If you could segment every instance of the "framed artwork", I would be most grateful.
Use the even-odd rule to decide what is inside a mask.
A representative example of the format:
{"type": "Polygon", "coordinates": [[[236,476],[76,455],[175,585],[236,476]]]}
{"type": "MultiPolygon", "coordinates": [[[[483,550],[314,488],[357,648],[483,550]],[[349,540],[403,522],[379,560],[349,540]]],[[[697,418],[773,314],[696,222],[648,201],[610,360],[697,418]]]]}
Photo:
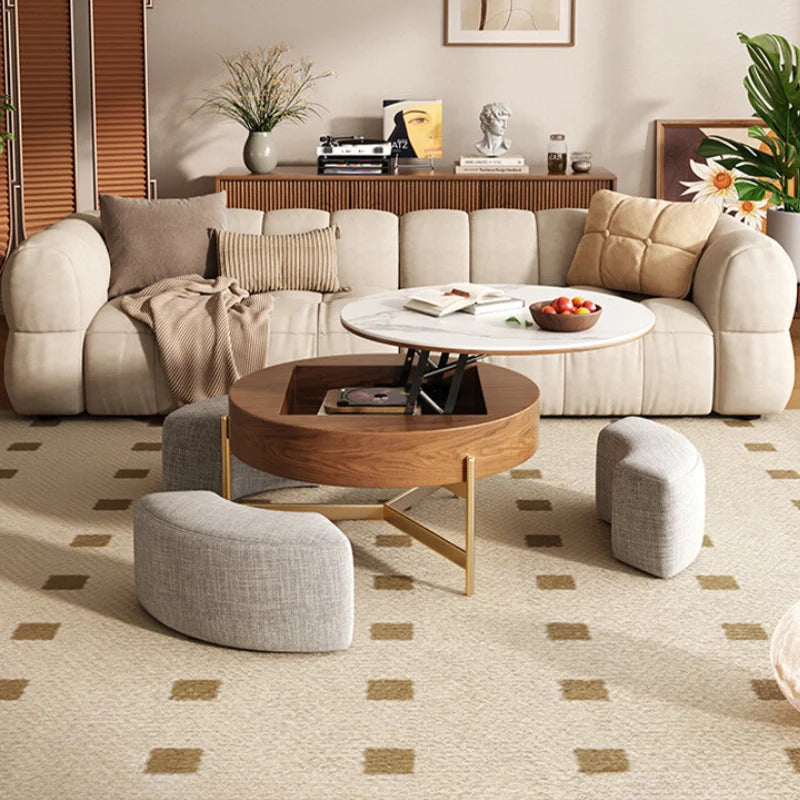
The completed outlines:
{"type": "Polygon", "coordinates": [[[753,117],[742,119],[656,120],[656,197],[663,200],[694,202],[708,201],[718,203],[724,210],[757,230],[765,230],[767,199],[759,202],[739,199],[735,183],[736,174],[697,154],[698,147],[706,136],[717,135],[740,141],[757,148],[762,147],[761,143],[748,136],[748,129],[755,125],[763,125],[762,120],[753,117]]]}
{"type": "Polygon", "coordinates": [[[442,100],[383,100],[383,134],[384,140],[391,143],[393,155],[404,158],[442,158],[442,100]]]}
{"type": "Polygon", "coordinates": [[[445,45],[533,45],[574,46],[575,0],[445,0],[445,45]]]}

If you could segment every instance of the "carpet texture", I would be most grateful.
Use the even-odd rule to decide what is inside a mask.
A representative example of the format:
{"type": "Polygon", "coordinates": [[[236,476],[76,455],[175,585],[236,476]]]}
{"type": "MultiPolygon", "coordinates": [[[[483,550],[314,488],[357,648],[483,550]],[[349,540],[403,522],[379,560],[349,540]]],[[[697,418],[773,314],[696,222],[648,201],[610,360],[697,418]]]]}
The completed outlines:
{"type": "MultiPolygon", "coordinates": [[[[341,522],[353,544],[356,565],[355,636],[351,649],[340,653],[291,655],[235,651],[191,640],[162,627],[136,604],[132,560],[132,501],[160,487],[160,426],[149,420],[68,418],[50,421],[0,415],[0,795],[5,800],[46,800],[65,797],[138,799],[487,798],[797,798],[800,794],[800,716],[777,691],[768,659],[769,638],[783,611],[800,598],[800,410],[750,422],[719,418],[663,420],[695,443],[708,467],[708,499],[705,544],[693,566],[668,581],[647,576],[612,559],[607,525],[596,520],[594,508],[594,445],[605,419],[544,419],[539,453],[520,468],[479,481],[476,594],[465,598],[461,570],[382,522],[341,522]]],[[[418,517],[459,537],[462,502],[441,491],[419,507],[418,517]]],[[[322,488],[281,490],[280,500],[388,497],[391,493],[322,488]]]]}

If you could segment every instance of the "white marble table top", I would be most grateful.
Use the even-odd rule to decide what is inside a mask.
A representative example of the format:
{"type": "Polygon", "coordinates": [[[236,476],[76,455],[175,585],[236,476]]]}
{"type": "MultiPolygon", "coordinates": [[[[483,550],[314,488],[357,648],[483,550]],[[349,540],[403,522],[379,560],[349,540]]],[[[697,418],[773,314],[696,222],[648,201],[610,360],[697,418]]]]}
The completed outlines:
{"type": "Polygon", "coordinates": [[[394,290],[359,299],[345,305],[340,316],[342,324],[346,329],[364,338],[405,348],[441,352],[498,355],[503,354],[541,354],[595,349],[627,343],[645,335],[655,326],[655,316],[647,307],[639,303],[603,293],[567,287],[491,284],[502,289],[510,296],[523,298],[527,304],[522,308],[476,315],[458,312],[439,318],[402,308],[413,289],[394,290]],[[593,327],[585,331],[562,333],[543,330],[534,324],[526,328],[525,321],[533,322],[527,306],[533,302],[553,299],[563,295],[571,297],[577,294],[594,301],[603,308],[602,316],[593,327]],[[518,326],[505,321],[513,315],[522,322],[518,326]]]}

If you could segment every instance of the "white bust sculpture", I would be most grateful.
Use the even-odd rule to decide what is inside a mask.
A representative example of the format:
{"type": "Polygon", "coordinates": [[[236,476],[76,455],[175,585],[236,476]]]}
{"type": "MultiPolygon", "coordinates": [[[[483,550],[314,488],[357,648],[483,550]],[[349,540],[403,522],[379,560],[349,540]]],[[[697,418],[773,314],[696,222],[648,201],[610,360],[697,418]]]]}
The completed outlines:
{"type": "Polygon", "coordinates": [[[483,137],[481,141],[475,144],[476,150],[483,156],[497,156],[506,154],[512,142],[504,137],[508,121],[511,116],[511,110],[503,103],[495,102],[484,105],[479,116],[483,137]]]}

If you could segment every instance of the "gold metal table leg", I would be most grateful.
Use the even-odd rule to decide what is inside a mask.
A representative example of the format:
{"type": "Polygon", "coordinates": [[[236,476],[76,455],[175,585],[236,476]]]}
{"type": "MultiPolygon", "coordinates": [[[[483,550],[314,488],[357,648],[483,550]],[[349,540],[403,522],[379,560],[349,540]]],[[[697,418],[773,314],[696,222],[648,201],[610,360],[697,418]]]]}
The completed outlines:
{"type": "Polygon", "coordinates": [[[475,474],[476,462],[474,457],[466,457],[465,462],[465,540],[465,594],[470,597],[474,591],[475,557],[474,547],[475,543],[475,474]]]}
{"type": "Polygon", "coordinates": [[[230,439],[229,435],[230,429],[230,419],[228,415],[223,415],[220,420],[221,432],[221,472],[222,480],[221,493],[223,498],[230,500],[232,499],[231,464],[231,458],[230,439]]]}

